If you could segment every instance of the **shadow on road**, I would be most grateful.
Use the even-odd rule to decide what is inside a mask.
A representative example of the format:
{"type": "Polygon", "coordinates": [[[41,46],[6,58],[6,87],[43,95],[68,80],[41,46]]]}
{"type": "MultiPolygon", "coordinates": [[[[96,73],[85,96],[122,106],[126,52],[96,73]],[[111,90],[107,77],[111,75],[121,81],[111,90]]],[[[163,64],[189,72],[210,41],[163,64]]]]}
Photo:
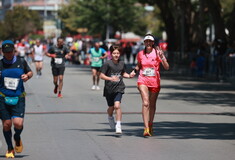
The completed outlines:
{"type": "MultiPolygon", "coordinates": [[[[17,155],[16,153],[15,158],[16,159],[22,159],[29,156],[30,155],[17,155]]],[[[5,158],[5,155],[0,155],[0,158],[5,158]]]]}
{"type": "MultiPolygon", "coordinates": [[[[165,121],[167,122],[157,122],[154,127],[154,137],[158,138],[159,139],[194,139],[223,140],[234,140],[235,138],[235,123],[204,123],[186,122],[179,121],[181,122],[169,122],[165,121]]],[[[143,130],[135,129],[137,130],[129,129],[131,130],[126,130],[125,129],[124,134],[129,135],[133,135],[138,136],[140,135],[139,133],[141,132],[141,137],[142,135],[143,130]]],[[[130,126],[141,126],[144,124],[136,123],[124,123],[121,125],[130,126]]]]}
{"type": "Polygon", "coordinates": [[[204,104],[218,105],[222,106],[226,106],[235,107],[235,103],[234,98],[235,100],[235,96],[234,94],[226,93],[207,93],[203,93],[197,92],[199,93],[191,92],[179,93],[175,92],[177,93],[172,92],[174,93],[161,93],[161,99],[168,100],[181,100],[186,101],[191,103],[204,104]]]}
{"type": "MultiPolygon", "coordinates": [[[[155,124],[154,129],[154,135],[150,138],[163,139],[197,139],[218,140],[234,140],[235,138],[235,123],[204,123],[186,122],[179,121],[181,122],[170,122],[164,121],[166,122],[159,122],[155,124]]],[[[143,137],[143,129],[140,128],[140,126],[143,126],[143,123],[123,123],[122,126],[131,126],[131,129],[123,129],[123,136],[130,136],[143,137]],[[132,128],[136,126],[136,130],[132,128]]],[[[105,136],[116,137],[115,132],[110,129],[99,129],[96,128],[92,129],[68,129],[71,130],[85,132],[96,132],[105,133],[103,134],[97,134],[97,136],[105,136]]],[[[103,124],[108,126],[108,124],[106,123],[101,123],[103,124]]]]}

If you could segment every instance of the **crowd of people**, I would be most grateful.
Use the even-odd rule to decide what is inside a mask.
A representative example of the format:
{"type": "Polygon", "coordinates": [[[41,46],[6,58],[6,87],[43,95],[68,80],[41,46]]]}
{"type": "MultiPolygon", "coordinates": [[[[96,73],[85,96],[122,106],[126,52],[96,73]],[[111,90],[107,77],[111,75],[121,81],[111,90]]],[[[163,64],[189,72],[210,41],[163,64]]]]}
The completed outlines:
{"type": "MultiPolygon", "coordinates": [[[[101,78],[105,82],[103,94],[107,102],[107,120],[111,129],[117,134],[122,134],[122,126],[121,128],[122,116],[121,102],[125,91],[125,87],[124,78],[132,78],[138,75],[137,88],[141,96],[142,104],[142,114],[144,130],[143,135],[145,138],[154,134],[153,126],[156,109],[156,104],[161,87],[160,84],[160,68],[161,64],[165,70],[169,70],[169,66],[165,52],[165,46],[157,45],[155,37],[150,34],[144,36],[143,43],[135,43],[137,42],[123,44],[119,43],[111,43],[105,44],[97,41],[93,43],[77,40],[68,43],[64,38],[58,37],[55,42],[48,40],[47,43],[40,41],[39,39],[29,42],[24,39],[17,41],[6,40],[1,42],[1,53],[3,57],[0,61],[0,116],[3,126],[3,134],[8,148],[6,154],[6,158],[14,158],[15,154],[23,152],[23,145],[21,135],[23,128],[25,109],[25,95],[24,82],[28,81],[33,76],[33,72],[30,68],[30,63],[35,62],[35,74],[38,79],[42,74],[44,56],[51,58],[51,64],[52,78],[54,86],[53,92],[58,98],[62,98],[62,92],[64,75],[66,66],[66,62],[79,64],[90,65],[91,68],[92,90],[100,90],[99,82],[101,78]],[[127,65],[131,65],[133,69],[130,73],[127,73],[127,65]],[[13,137],[15,145],[12,144],[12,126],[14,126],[14,133],[13,137]]],[[[216,72],[219,76],[223,71],[223,59],[224,55],[231,57],[235,57],[234,50],[232,47],[228,50],[221,50],[224,49],[219,40],[215,42],[214,55],[214,59],[218,64],[216,72]]],[[[190,66],[192,73],[203,77],[206,60],[204,54],[206,48],[202,45],[197,51],[196,56],[192,60],[190,66]]]]}
{"type": "MultiPolygon", "coordinates": [[[[111,129],[118,134],[122,134],[122,126],[121,128],[122,116],[121,102],[125,91],[125,87],[124,78],[132,78],[138,75],[137,84],[137,88],[141,96],[142,104],[142,114],[144,130],[143,135],[145,138],[154,134],[153,126],[156,109],[156,104],[161,87],[160,84],[160,66],[169,71],[169,66],[165,52],[165,46],[157,45],[155,37],[151,34],[146,34],[142,42],[124,43],[110,43],[106,44],[97,41],[93,43],[80,40],[79,39],[68,43],[64,38],[60,37],[56,39],[43,42],[38,39],[30,41],[23,39],[14,42],[10,40],[5,40],[1,42],[1,53],[3,57],[0,61],[0,116],[3,126],[3,134],[8,148],[6,154],[6,158],[14,158],[15,154],[23,152],[23,145],[21,135],[23,129],[25,109],[25,95],[24,82],[26,82],[33,76],[33,72],[30,68],[30,63],[35,62],[35,74],[38,79],[42,74],[44,56],[51,58],[51,64],[52,78],[54,86],[53,92],[58,98],[62,98],[62,92],[64,75],[66,66],[66,62],[79,64],[90,65],[91,69],[92,90],[100,90],[99,82],[101,78],[105,82],[103,94],[107,102],[107,120],[111,129]],[[127,65],[131,65],[133,69],[130,73],[127,73],[127,65]],[[12,144],[12,126],[14,126],[14,133],[13,137],[15,145],[12,144]],[[114,112],[116,116],[114,119],[114,112]]],[[[232,46],[227,51],[220,40],[216,40],[214,50],[214,60],[218,65],[216,71],[217,75],[224,74],[223,69],[223,59],[224,55],[231,57],[235,57],[235,50],[232,46]]],[[[202,77],[204,73],[204,69],[206,61],[205,56],[205,46],[202,45],[197,51],[196,57],[193,57],[190,67],[193,74],[202,77]]]]}
{"type": "Polygon", "coordinates": [[[190,64],[191,76],[198,77],[205,77],[206,75],[210,75],[214,76],[217,80],[222,81],[227,80],[229,76],[234,76],[235,74],[234,69],[235,45],[235,41],[228,42],[228,43],[224,41],[221,39],[215,39],[213,43],[210,45],[206,43],[202,44],[197,48],[190,53],[191,60],[190,64]]]}
{"type": "MultiPolygon", "coordinates": [[[[121,102],[125,90],[125,86],[123,78],[132,78],[139,72],[137,87],[142,98],[142,113],[144,125],[144,129],[143,136],[153,136],[153,124],[156,107],[156,103],[160,89],[160,63],[167,70],[169,69],[169,65],[162,49],[155,45],[154,35],[147,34],[144,39],[144,48],[137,54],[138,48],[133,49],[137,52],[133,55],[138,59],[133,71],[127,74],[125,62],[120,59],[124,52],[128,53],[127,56],[127,62],[129,63],[130,55],[132,51],[132,46],[128,43],[124,48],[119,44],[111,44],[109,48],[102,48],[99,42],[95,42],[93,46],[86,52],[90,62],[93,83],[92,90],[100,90],[99,83],[100,78],[106,81],[105,83],[103,95],[106,99],[108,107],[107,111],[109,124],[111,129],[115,129],[116,134],[122,134],[121,123],[122,119],[121,102]],[[115,111],[116,118],[112,117],[115,111]],[[107,58],[109,54],[110,58],[108,60],[107,58]]],[[[71,60],[71,57],[76,53],[73,51],[73,45],[69,46],[65,44],[63,38],[59,36],[55,45],[47,47],[38,40],[31,46],[23,39],[19,42],[14,43],[12,40],[4,40],[1,45],[1,50],[3,57],[0,61],[0,116],[3,126],[3,134],[8,148],[6,154],[6,158],[14,158],[15,152],[20,154],[23,150],[23,145],[21,135],[23,128],[25,109],[25,97],[24,82],[28,81],[34,74],[27,63],[31,63],[31,58],[35,64],[37,78],[42,75],[42,68],[44,56],[47,56],[51,58],[51,68],[53,77],[54,91],[53,89],[54,94],[58,94],[58,98],[62,98],[63,78],[65,70],[65,64],[66,60],[71,60]],[[15,142],[15,145],[12,144],[12,124],[15,132],[13,138],[15,142]]]]}

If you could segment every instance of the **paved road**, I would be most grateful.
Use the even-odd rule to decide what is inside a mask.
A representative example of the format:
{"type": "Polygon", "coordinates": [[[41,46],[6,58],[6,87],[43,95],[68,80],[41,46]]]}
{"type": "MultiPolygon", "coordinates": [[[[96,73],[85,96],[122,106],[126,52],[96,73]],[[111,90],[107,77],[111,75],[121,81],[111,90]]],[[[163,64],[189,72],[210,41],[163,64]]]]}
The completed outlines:
{"type": "MultiPolygon", "coordinates": [[[[122,127],[124,134],[120,137],[115,135],[113,131],[109,129],[107,121],[107,116],[105,112],[107,108],[105,99],[102,96],[102,90],[98,91],[91,91],[91,76],[90,69],[85,67],[70,65],[66,68],[64,82],[63,99],[58,99],[53,93],[52,77],[49,64],[49,59],[46,59],[42,77],[37,80],[35,75],[30,81],[26,83],[27,97],[27,105],[24,130],[22,136],[24,147],[23,153],[15,155],[17,159],[34,160],[79,160],[145,160],[231,160],[235,158],[235,89],[233,85],[222,83],[174,80],[168,77],[162,77],[162,89],[157,104],[157,113],[154,126],[155,132],[154,137],[146,138],[142,138],[143,128],[143,124],[141,114],[141,103],[140,96],[136,88],[136,79],[126,79],[126,91],[122,103],[123,113],[124,111],[122,127]]],[[[0,132],[0,159],[4,159],[4,156],[6,147],[2,132],[0,132]]],[[[103,88],[103,81],[101,81],[101,88],[103,88]]]]}

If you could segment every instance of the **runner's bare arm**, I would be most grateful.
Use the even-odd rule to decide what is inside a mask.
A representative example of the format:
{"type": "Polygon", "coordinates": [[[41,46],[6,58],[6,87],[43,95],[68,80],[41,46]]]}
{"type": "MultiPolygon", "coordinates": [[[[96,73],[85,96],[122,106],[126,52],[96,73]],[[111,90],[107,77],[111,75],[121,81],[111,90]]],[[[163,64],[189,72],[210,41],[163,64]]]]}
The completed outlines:
{"type": "Polygon", "coordinates": [[[162,64],[165,70],[169,70],[169,63],[168,63],[163,51],[161,48],[160,46],[160,49],[157,45],[156,49],[157,53],[161,59],[162,60],[162,64]]]}
{"type": "Polygon", "coordinates": [[[73,53],[71,50],[69,53],[65,55],[66,60],[67,59],[70,58],[71,55],[72,57],[73,53]]]}
{"type": "Polygon", "coordinates": [[[132,72],[130,74],[130,78],[132,78],[136,75],[137,71],[139,71],[141,67],[141,64],[138,62],[136,66],[132,72]]]}
{"type": "Polygon", "coordinates": [[[106,51],[103,56],[99,57],[102,59],[105,59],[108,55],[108,53],[106,51]]]}
{"type": "Polygon", "coordinates": [[[123,74],[124,79],[125,78],[134,78],[132,77],[131,76],[131,75],[125,72],[123,74]]]}
{"type": "Polygon", "coordinates": [[[47,52],[46,55],[47,56],[52,58],[56,58],[56,54],[52,54],[47,52]]]}

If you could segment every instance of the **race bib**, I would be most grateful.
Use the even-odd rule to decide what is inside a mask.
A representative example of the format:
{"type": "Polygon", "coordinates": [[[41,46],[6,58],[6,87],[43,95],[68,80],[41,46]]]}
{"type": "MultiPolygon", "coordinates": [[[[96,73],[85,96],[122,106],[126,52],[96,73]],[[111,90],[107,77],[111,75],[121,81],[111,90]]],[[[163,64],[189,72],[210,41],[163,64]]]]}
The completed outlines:
{"type": "Polygon", "coordinates": [[[119,74],[111,74],[111,77],[117,77],[117,81],[114,82],[119,82],[120,80],[121,75],[119,74]]]}
{"type": "Polygon", "coordinates": [[[154,68],[145,68],[143,72],[143,75],[148,76],[155,76],[155,72],[154,68]]]}
{"type": "Polygon", "coordinates": [[[93,57],[92,60],[93,62],[97,62],[101,59],[98,57],[93,57]]]}
{"type": "Polygon", "coordinates": [[[19,55],[22,57],[25,56],[25,51],[23,50],[21,50],[19,55]]]}
{"type": "Polygon", "coordinates": [[[62,64],[63,61],[62,58],[55,58],[55,63],[58,64],[62,64]]]}
{"type": "Polygon", "coordinates": [[[6,88],[12,90],[16,90],[18,86],[20,79],[16,78],[15,78],[4,77],[4,84],[6,88]]]}

